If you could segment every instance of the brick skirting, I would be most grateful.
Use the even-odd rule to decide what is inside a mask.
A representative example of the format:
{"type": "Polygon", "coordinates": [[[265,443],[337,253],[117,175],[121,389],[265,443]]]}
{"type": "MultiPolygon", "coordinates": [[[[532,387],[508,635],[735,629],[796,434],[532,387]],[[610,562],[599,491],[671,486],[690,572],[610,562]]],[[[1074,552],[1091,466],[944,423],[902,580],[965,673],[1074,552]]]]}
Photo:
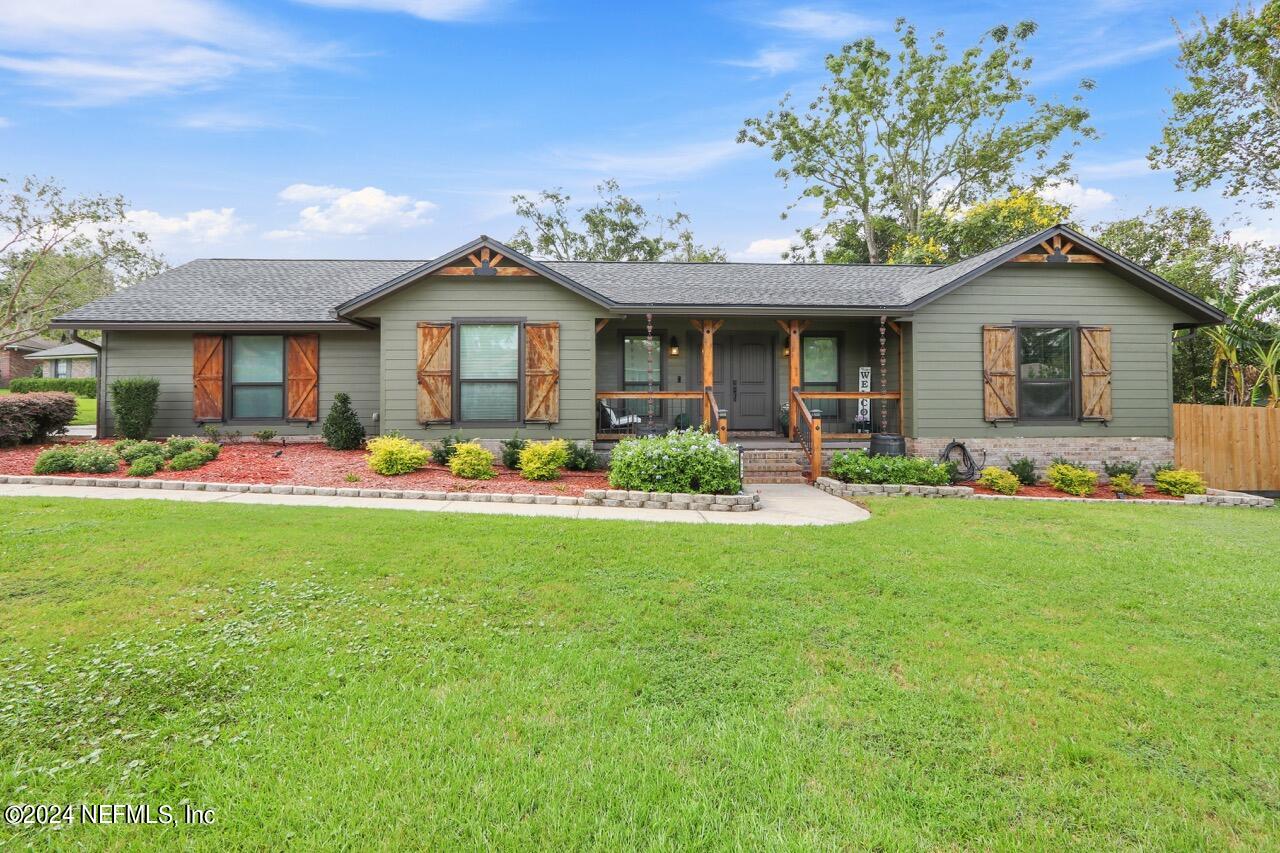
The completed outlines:
{"type": "MultiPolygon", "coordinates": [[[[1044,472],[1055,457],[1063,457],[1073,464],[1094,470],[1104,477],[1103,462],[1140,461],[1139,479],[1150,482],[1155,464],[1172,462],[1174,455],[1174,440],[1164,437],[1013,437],[985,436],[953,439],[965,445],[979,469],[989,465],[1006,467],[1015,460],[1024,457],[1032,459],[1038,472],[1044,472]]],[[[953,438],[906,438],[907,453],[935,459],[953,438]]]]}

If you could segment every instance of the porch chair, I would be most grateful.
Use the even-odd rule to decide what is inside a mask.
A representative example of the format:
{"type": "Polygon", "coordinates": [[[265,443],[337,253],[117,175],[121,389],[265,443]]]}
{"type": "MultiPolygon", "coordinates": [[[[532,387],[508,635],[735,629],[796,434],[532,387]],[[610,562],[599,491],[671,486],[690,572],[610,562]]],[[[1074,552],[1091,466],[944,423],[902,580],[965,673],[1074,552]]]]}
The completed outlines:
{"type": "Polygon", "coordinates": [[[602,401],[598,401],[598,432],[634,432],[637,425],[642,422],[642,418],[635,414],[620,414],[612,407],[602,401]]]}

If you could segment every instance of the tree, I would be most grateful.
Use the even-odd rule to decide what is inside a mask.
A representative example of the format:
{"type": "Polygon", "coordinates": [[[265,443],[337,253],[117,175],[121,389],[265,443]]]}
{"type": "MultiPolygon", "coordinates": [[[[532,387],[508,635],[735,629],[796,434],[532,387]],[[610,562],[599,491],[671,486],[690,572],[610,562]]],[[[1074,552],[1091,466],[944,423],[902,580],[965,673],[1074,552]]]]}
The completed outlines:
{"type": "Polygon", "coordinates": [[[1055,224],[1071,222],[1071,206],[1043,199],[1033,192],[1015,190],[1007,196],[978,203],[959,213],[948,215],[929,210],[922,217],[919,233],[909,235],[889,253],[889,263],[951,263],[1037,233],[1055,224]]]}
{"type": "MultiPolygon", "coordinates": [[[[800,243],[792,246],[784,257],[799,262],[845,264],[864,264],[871,263],[864,234],[864,227],[861,222],[849,219],[829,219],[820,226],[802,229],[798,234],[800,243]]],[[[897,221],[887,216],[874,216],[872,221],[875,243],[887,256],[906,239],[907,234],[897,221]]]]}
{"type": "Polygon", "coordinates": [[[1041,100],[1030,92],[1026,73],[1033,61],[1022,54],[1022,44],[1036,32],[1032,21],[994,28],[953,62],[938,31],[923,51],[914,27],[899,19],[895,28],[901,47],[893,57],[870,37],[854,42],[825,60],[832,77],[802,115],[793,108],[789,93],[776,110],[745,122],[737,141],[767,148],[781,166],[776,174],[786,183],[802,183],[801,198],[820,201],[822,220],[851,220],[861,224],[868,261],[880,264],[887,256],[877,234],[880,218],[889,217],[908,234],[919,234],[926,210],[947,216],[972,203],[1022,187],[1036,189],[1067,174],[1072,152],[1053,153],[1066,136],[1075,143],[1095,135],[1078,92],[1069,104],[1041,100]]]}
{"type": "Polygon", "coordinates": [[[1199,29],[1190,34],[1181,33],[1180,65],[1187,75],[1187,87],[1172,94],[1173,111],[1162,133],[1162,143],[1153,146],[1148,158],[1154,167],[1172,168],[1178,188],[1202,189],[1223,180],[1227,196],[1256,195],[1259,207],[1272,208],[1280,188],[1280,0],[1267,0],[1260,10],[1238,8],[1213,24],[1202,16],[1199,29]]]}
{"type": "MultiPolygon", "coordinates": [[[[1183,289],[1234,314],[1246,295],[1266,289],[1280,271],[1280,250],[1257,242],[1237,242],[1227,230],[1220,230],[1206,211],[1198,207],[1162,207],[1148,210],[1142,215],[1104,224],[1095,232],[1098,241],[1183,289]]],[[[1175,339],[1173,365],[1175,401],[1196,403],[1223,402],[1227,384],[1218,381],[1224,359],[1246,362],[1254,357],[1251,348],[1237,332],[1215,342],[1212,327],[1181,334],[1175,339]],[[1233,348],[1231,338],[1238,339],[1233,348]]],[[[1265,299],[1258,322],[1266,323],[1265,299]]]]}
{"type": "Polygon", "coordinates": [[[726,260],[724,251],[718,246],[706,247],[695,242],[687,215],[677,209],[671,216],[652,215],[634,199],[622,194],[616,180],[606,180],[595,188],[600,200],[590,207],[576,209],[577,223],[569,209],[571,197],[561,189],[543,190],[534,198],[521,194],[512,197],[518,217],[527,220],[509,242],[517,250],[534,256],[558,260],[649,261],[665,259],[701,262],[726,260]]]}
{"type": "Polygon", "coordinates": [[[165,268],[161,260],[151,253],[146,235],[129,227],[126,202],[120,196],[83,196],[68,199],[60,185],[28,176],[18,190],[0,195],[0,346],[43,332],[53,317],[165,268]]]}

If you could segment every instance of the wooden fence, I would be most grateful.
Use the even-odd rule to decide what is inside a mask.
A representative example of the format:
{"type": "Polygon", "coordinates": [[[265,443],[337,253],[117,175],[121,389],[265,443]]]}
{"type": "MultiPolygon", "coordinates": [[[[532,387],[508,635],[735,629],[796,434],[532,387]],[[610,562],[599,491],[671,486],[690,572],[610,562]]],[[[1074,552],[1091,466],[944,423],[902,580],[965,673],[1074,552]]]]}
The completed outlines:
{"type": "Polygon", "coordinates": [[[1203,472],[1210,487],[1256,491],[1280,490],[1280,408],[1174,404],[1173,409],[1175,461],[1178,466],[1203,472]]]}

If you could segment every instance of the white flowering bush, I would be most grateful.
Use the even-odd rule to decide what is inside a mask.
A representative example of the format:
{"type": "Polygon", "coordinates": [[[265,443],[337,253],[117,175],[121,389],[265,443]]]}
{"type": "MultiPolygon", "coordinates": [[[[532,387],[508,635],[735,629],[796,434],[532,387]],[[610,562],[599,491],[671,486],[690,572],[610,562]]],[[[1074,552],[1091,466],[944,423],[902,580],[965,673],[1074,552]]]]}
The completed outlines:
{"type": "Polygon", "coordinates": [[[695,429],[673,431],[663,436],[626,439],[619,443],[610,456],[609,484],[616,489],[681,493],[734,494],[741,490],[739,454],[736,449],[719,444],[715,436],[695,429]]]}

